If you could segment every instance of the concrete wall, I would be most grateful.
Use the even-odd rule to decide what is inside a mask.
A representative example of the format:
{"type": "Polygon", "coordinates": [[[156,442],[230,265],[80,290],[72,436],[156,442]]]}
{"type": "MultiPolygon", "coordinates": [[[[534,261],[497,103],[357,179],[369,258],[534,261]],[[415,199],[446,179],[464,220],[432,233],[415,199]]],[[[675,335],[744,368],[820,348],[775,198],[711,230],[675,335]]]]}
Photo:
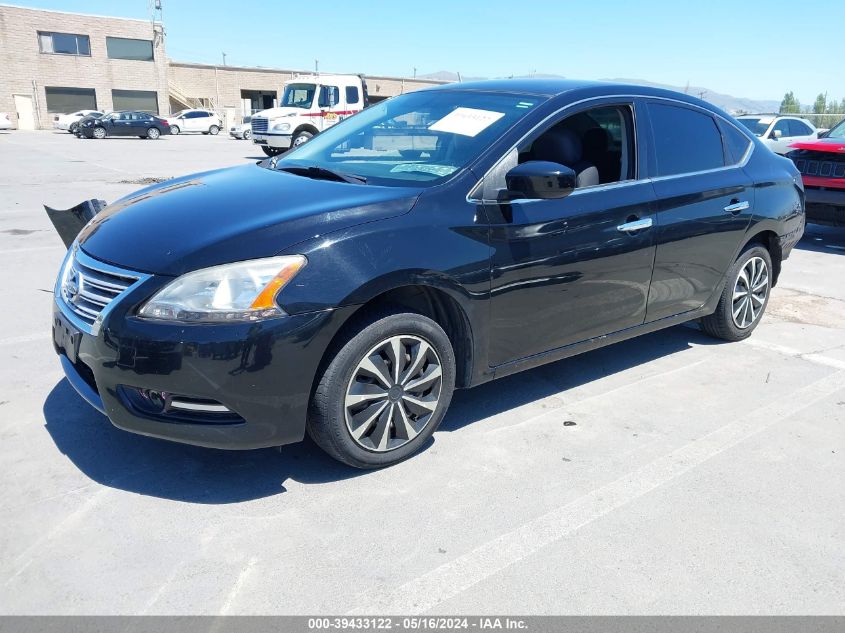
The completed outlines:
{"type": "Polygon", "coordinates": [[[73,14],[0,5],[0,111],[9,112],[16,125],[17,120],[13,94],[30,95],[34,102],[37,127],[48,128],[52,126],[52,115],[48,114],[45,87],[51,86],[95,89],[98,109],[112,110],[112,89],[157,91],[159,112],[169,112],[166,53],[162,36],[154,39],[151,21],[73,14]],[[89,35],[91,57],[40,53],[37,31],[49,31],[89,35]],[[138,61],[109,59],[106,50],[106,36],[154,40],[154,61],[138,61]]]}
{"type": "MultiPolygon", "coordinates": [[[[188,96],[198,99],[205,99],[214,104],[218,110],[234,109],[237,116],[244,116],[241,100],[241,90],[276,91],[280,98],[284,82],[300,74],[312,74],[307,71],[208,65],[170,60],[169,65],[169,77],[172,84],[181,92],[188,96]]],[[[388,97],[444,83],[440,81],[393,78],[365,75],[370,96],[375,97],[388,97]]],[[[170,105],[177,110],[183,106],[174,102],[170,105]]]]}

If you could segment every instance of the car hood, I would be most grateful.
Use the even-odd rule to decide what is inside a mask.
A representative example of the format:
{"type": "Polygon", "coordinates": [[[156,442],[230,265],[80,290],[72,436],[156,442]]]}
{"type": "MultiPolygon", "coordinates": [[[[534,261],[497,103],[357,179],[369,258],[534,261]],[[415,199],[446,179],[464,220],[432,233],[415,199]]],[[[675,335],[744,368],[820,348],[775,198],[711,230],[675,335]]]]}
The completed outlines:
{"type": "Polygon", "coordinates": [[[796,142],[788,146],[791,148],[822,152],[835,153],[840,153],[845,154],[845,138],[822,138],[813,140],[796,142]]]}
{"type": "Polygon", "coordinates": [[[81,248],[91,256],[114,265],[142,272],[175,276],[192,270],[235,261],[272,256],[302,241],[365,222],[397,216],[410,211],[421,189],[386,187],[318,180],[263,168],[258,165],[246,165],[182,177],[140,190],[108,206],[81,230],[77,240],[81,248]]]}

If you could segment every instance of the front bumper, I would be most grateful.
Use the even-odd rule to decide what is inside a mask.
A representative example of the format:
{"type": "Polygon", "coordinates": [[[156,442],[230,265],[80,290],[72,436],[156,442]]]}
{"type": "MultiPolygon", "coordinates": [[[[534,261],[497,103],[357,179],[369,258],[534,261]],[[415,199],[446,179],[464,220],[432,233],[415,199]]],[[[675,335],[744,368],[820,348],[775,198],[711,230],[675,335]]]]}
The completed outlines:
{"type": "Polygon", "coordinates": [[[845,189],[805,186],[805,199],[807,222],[836,226],[845,226],[845,189]]]}
{"type": "Polygon", "coordinates": [[[289,134],[256,133],[254,133],[252,135],[253,144],[263,145],[275,148],[287,149],[291,147],[291,142],[292,136],[289,134]]]}
{"type": "Polygon", "coordinates": [[[124,292],[104,312],[102,324],[91,332],[83,331],[70,337],[54,334],[58,328],[78,325],[78,320],[58,293],[53,303],[54,346],[69,382],[90,405],[104,413],[116,427],[143,435],[214,448],[247,449],[276,446],[303,440],[311,387],[323,355],[345,315],[345,310],[331,310],[249,323],[212,324],[189,324],[147,320],[134,316],[137,306],[171,279],[152,276],[124,292]],[[152,392],[194,402],[222,405],[228,414],[177,411],[173,409],[151,410],[139,395],[152,392]],[[72,352],[59,345],[70,347],[70,339],[76,341],[72,352]]]}

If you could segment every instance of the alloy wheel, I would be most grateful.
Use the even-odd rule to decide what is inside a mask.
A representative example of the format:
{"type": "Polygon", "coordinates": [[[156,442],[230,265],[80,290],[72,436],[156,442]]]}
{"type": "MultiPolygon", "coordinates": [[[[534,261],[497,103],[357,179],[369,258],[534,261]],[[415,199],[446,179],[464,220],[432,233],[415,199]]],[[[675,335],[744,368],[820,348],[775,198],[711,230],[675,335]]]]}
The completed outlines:
{"type": "Polygon", "coordinates": [[[360,446],[370,451],[385,452],[397,449],[415,438],[428,424],[439,404],[443,381],[441,361],[433,346],[420,337],[411,335],[396,335],[378,343],[360,360],[352,374],[345,396],[344,411],[347,428],[353,440],[360,446]]]}
{"type": "Polygon", "coordinates": [[[764,260],[760,257],[752,257],[742,267],[737,277],[733,291],[732,300],[732,316],[734,324],[741,329],[745,329],[751,326],[760,315],[765,305],[769,289],[769,279],[768,268],[764,260]]]}

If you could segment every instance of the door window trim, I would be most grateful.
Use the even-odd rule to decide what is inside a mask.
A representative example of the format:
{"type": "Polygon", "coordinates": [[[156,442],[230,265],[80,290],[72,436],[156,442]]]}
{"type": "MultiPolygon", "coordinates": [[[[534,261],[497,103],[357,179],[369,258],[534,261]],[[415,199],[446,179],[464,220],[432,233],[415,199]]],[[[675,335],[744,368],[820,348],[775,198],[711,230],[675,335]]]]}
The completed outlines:
{"type": "MultiPolygon", "coordinates": [[[[639,160],[635,179],[582,188],[582,192],[589,192],[642,183],[680,178],[744,167],[748,162],[756,146],[747,129],[743,129],[721,114],[676,98],[635,93],[613,95],[605,95],[590,97],[573,102],[562,107],[546,116],[506,150],[502,155],[469,190],[465,198],[467,202],[475,204],[482,203],[498,204],[502,201],[473,196],[487,177],[516,149],[539,128],[547,125],[550,120],[560,117],[564,113],[586,103],[601,101],[610,101],[605,105],[623,105],[618,101],[631,102],[634,116],[635,144],[640,147],[638,123],[636,119],[637,111],[635,100],[647,101],[651,100],[668,102],[691,108],[714,117],[733,127],[751,141],[749,148],[741,161],[734,164],[708,170],[656,177],[641,177],[639,160]]],[[[649,134],[651,134],[651,122],[646,113],[649,134]]],[[[725,145],[721,130],[718,126],[724,149],[725,145]]],[[[578,194],[579,189],[575,189],[570,196],[578,194]]],[[[569,114],[576,114],[576,110],[569,114]]]]}

